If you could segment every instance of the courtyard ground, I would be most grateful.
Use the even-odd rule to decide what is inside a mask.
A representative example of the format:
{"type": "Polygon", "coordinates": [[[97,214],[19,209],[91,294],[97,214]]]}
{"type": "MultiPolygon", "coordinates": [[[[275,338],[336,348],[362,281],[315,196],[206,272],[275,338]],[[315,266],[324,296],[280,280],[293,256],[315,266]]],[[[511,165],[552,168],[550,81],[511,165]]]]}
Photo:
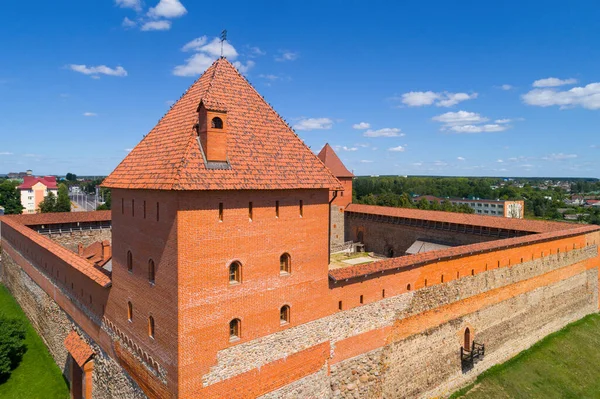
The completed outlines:
{"type": "Polygon", "coordinates": [[[0,380],[0,398],[14,399],[64,399],[69,397],[69,390],[60,370],[49,353],[44,343],[33,328],[23,311],[5,286],[0,284],[0,314],[8,317],[21,319],[25,321],[27,326],[26,340],[27,350],[21,362],[6,381],[0,380]]]}
{"type": "Polygon", "coordinates": [[[561,330],[545,338],[507,362],[493,367],[479,376],[475,383],[454,394],[451,398],[479,399],[510,398],[600,398],[600,314],[592,314],[567,326],[561,330]]]}

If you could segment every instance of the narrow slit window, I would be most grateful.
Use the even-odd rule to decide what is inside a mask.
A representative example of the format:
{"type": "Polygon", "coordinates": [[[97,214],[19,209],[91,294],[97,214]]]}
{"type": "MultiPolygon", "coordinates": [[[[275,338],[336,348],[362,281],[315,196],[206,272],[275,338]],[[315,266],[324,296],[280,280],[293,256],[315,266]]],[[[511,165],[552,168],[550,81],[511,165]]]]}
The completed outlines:
{"type": "Polygon", "coordinates": [[[382,298],[385,298],[385,289],[382,289],[382,298]]]}
{"type": "Polygon", "coordinates": [[[279,201],[276,201],[275,204],[275,210],[276,218],[279,218],[279,201]]]}
{"type": "Polygon", "coordinates": [[[288,324],[290,321],[290,308],[288,305],[284,305],[280,310],[280,323],[281,325],[288,324]]]}
{"type": "Polygon", "coordinates": [[[229,283],[232,284],[236,284],[241,282],[241,264],[238,262],[234,262],[230,264],[229,269],[229,283]]]}
{"type": "Polygon", "coordinates": [[[128,251],[127,254],[127,268],[130,273],[132,272],[133,264],[133,257],[131,251],[128,251]]]}
{"type": "Polygon", "coordinates": [[[285,253],[280,256],[280,273],[283,274],[287,274],[291,273],[291,258],[289,254],[285,253]]]}
{"type": "Polygon", "coordinates": [[[156,219],[157,223],[159,221],[160,213],[159,202],[157,202],[156,205],[156,219]]]}
{"type": "Polygon", "coordinates": [[[153,284],[155,283],[155,264],[153,260],[151,258],[148,263],[148,278],[150,283],[153,284]]]}
{"type": "Polygon", "coordinates": [[[131,207],[132,217],[136,216],[135,215],[135,201],[133,198],[131,201],[131,207]]]}
{"type": "Polygon", "coordinates": [[[339,301],[338,305],[338,309],[341,310],[343,310],[343,306],[342,301],[339,301]]]}
{"type": "Polygon", "coordinates": [[[253,220],[253,203],[251,202],[249,202],[248,213],[250,222],[251,221],[253,220]]]}
{"type": "Polygon", "coordinates": [[[129,301],[127,305],[128,306],[127,311],[128,321],[131,322],[133,321],[133,307],[131,302],[129,301]]]}
{"type": "Polygon", "coordinates": [[[154,338],[155,336],[155,324],[153,316],[149,316],[148,321],[148,335],[150,338],[154,338]]]}
{"type": "Polygon", "coordinates": [[[364,296],[362,295],[360,295],[360,304],[363,304],[364,302],[364,296]]]}
{"type": "Polygon", "coordinates": [[[218,213],[219,221],[222,222],[223,220],[223,203],[219,203],[219,215],[218,213]]]}
{"type": "Polygon", "coordinates": [[[146,219],[146,202],[144,199],[143,204],[143,218],[146,219]]]}
{"type": "Polygon", "coordinates": [[[303,209],[303,200],[300,200],[299,203],[299,213],[300,217],[303,217],[304,214],[303,209]]]}
{"type": "Polygon", "coordinates": [[[230,341],[236,340],[241,338],[241,321],[238,319],[234,319],[230,321],[229,326],[229,331],[230,341]]]}
{"type": "Polygon", "coordinates": [[[411,291],[411,284],[409,284],[411,283],[407,284],[407,291],[411,291]]]}
{"type": "Polygon", "coordinates": [[[122,198],[121,202],[122,214],[124,214],[124,199],[122,198]]]}

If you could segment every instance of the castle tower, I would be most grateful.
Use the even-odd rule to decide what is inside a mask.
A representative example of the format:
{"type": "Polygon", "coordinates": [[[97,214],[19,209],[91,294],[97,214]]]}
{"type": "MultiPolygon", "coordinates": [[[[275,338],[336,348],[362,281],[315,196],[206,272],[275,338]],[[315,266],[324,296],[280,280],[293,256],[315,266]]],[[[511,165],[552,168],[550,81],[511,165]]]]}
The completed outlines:
{"type": "Polygon", "coordinates": [[[352,201],[352,181],[354,176],[345,166],[339,158],[331,146],[327,143],[319,153],[318,157],[337,178],[342,184],[343,190],[336,192],[333,190],[330,191],[330,201],[333,200],[331,204],[330,236],[330,240],[332,251],[336,251],[344,242],[344,210],[352,201]]]}
{"type": "Polygon", "coordinates": [[[179,398],[208,397],[203,379],[217,363],[217,352],[324,316],[328,285],[328,250],[329,191],[342,188],[340,183],[229,61],[221,57],[205,72],[105,180],[104,186],[112,189],[113,266],[111,290],[105,316],[125,336],[125,340],[156,361],[170,394],[179,398]]]}

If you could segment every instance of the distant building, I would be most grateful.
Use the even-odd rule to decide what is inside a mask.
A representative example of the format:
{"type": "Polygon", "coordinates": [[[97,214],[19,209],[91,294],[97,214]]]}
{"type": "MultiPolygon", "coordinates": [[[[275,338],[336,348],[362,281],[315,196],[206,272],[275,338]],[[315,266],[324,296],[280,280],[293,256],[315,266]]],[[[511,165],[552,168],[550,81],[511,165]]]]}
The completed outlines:
{"type": "Polygon", "coordinates": [[[49,193],[58,194],[58,188],[55,176],[34,177],[29,170],[23,179],[23,183],[16,188],[20,191],[21,203],[24,209],[23,208],[23,213],[27,213],[29,214],[37,212],[39,205],[49,193]]]}
{"type": "Polygon", "coordinates": [[[0,207],[0,216],[4,215],[5,211],[5,208],[1,206],[0,207]]]}
{"type": "Polygon", "coordinates": [[[481,199],[465,199],[439,198],[427,195],[413,198],[415,203],[424,198],[431,204],[436,201],[440,203],[443,201],[448,201],[454,205],[466,205],[474,209],[476,214],[488,216],[492,216],[501,217],[522,219],[524,216],[524,201],[493,200],[481,199]]]}
{"type": "Polygon", "coordinates": [[[25,172],[11,172],[7,174],[7,178],[11,180],[22,180],[27,176],[32,174],[32,172],[33,171],[29,170],[25,172]]]}

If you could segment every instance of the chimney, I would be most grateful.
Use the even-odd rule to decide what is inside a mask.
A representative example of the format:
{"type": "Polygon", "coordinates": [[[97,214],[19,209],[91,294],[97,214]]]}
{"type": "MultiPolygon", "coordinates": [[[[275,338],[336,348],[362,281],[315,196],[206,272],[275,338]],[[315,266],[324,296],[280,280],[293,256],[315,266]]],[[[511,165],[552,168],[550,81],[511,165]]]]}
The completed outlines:
{"type": "Polygon", "coordinates": [[[104,261],[110,259],[112,256],[111,246],[108,240],[104,240],[103,242],[102,240],[102,260],[104,261]]]}
{"type": "Polygon", "coordinates": [[[207,161],[211,162],[227,162],[227,144],[228,136],[227,113],[224,106],[216,102],[203,100],[198,108],[199,118],[198,133],[202,147],[207,161]]]}
{"type": "Polygon", "coordinates": [[[78,254],[79,256],[83,256],[84,250],[84,248],[82,243],[78,243],[78,254]]]}

